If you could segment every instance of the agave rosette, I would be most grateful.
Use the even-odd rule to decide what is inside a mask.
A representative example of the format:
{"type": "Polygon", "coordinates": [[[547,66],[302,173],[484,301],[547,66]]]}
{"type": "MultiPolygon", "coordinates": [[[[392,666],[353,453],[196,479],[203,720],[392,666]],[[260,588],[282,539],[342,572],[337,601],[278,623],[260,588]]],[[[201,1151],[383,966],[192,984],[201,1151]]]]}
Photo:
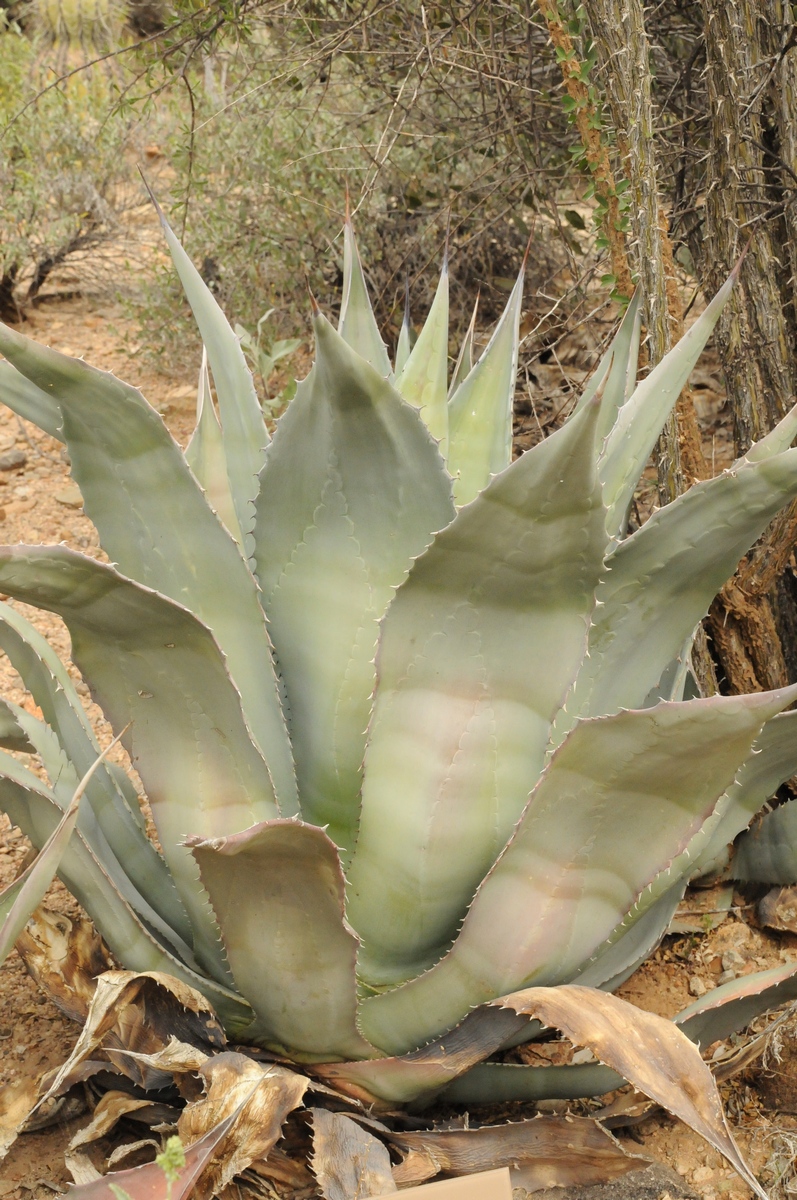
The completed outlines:
{"type": "MultiPolygon", "coordinates": [[[[470,337],[449,385],[447,268],[414,348],[403,330],[395,373],[374,319],[351,227],[346,224],[343,303],[339,330],[315,312],[316,361],[270,438],[238,340],[169,227],[164,231],[205,345],[195,434],[183,453],[141,393],[110,375],[0,328],[0,399],[62,442],[110,566],[60,546],[0,549],[0,591],[65,619],[74,660],[128,751],[147,792],[162,854],[148,838],[127,776],[108,762],[97,765],[58,871],[125,968],[168,973],[204,992],[233,1036],[288,1056],[350,1091],[395,1102],[421,1099],[449,1085],[451,1098],[601,1093],[618,1081],[608,1068],[511,1068],[479,1063],[501,1046],[534,1035],[529,1017],[490,1003],[518,990],[572,983],[612,990],[659,942],[690,878],[715,861],[797,764],[795,688],[743,697],[696,697],[688,658],[693,631],[736,563],[797,488],[794,414],[722,476],[698,484],[626,537],[628,508],[650,453],[734,283],[730,280],[678,345],[637,385],[639,305],[634,301],[571,418],[539,445],[510,461],[522,274],[486,350],[472,364],[470,337]]],[[[13,605],[0,604],[0,643],[41,709],[41,719],[8,702],[1,711],[3,746],[39,754],[49,785],[9,753],[0,752],[0,805],[39,848],[52,836],[99,750],[64,664],[13,605]]],[[[681,1018],[701,1038],[793,993],[791,973],[748,980],[681,1018]]]]}

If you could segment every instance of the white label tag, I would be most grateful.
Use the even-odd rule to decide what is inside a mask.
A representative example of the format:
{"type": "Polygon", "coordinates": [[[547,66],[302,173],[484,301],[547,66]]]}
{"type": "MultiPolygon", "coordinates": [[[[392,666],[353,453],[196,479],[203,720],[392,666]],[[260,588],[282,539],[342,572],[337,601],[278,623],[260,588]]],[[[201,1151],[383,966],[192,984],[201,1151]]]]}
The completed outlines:
{"type": "Polygon", "coordinates": [[[512,1190],[509,1167],[439,1181],[399,1190],[395,1195],[400,1200],[415,1198],[419,1200],[512,1200],[512,1190]]]}

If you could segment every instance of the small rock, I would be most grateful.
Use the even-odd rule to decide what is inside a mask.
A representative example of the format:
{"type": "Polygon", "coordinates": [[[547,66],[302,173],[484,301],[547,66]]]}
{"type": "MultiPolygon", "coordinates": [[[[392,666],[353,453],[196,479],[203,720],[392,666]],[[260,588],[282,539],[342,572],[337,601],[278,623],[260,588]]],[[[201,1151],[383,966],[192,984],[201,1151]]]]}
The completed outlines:
{"type": "Polygon", "coordinates": [[[730,971],[737,972],[738,968],[744,965],[747,960],[738,950],[730,949],[721,956],[721,964],[724,972],[730,971]]]}
{"type": "Polygon", "coordinates": [[[16,1056],[21,1058],[26,1054],[28,1050],[28,1045],[19,1043],[13,1047],[13,1051],[16,1056]]]}
{"type": "Polygon", "coordinates": [[[713,1168],[702,1166],[695,1169],[692,1173],[691,1178],[693,1183],[705,1183],[712,1182],[716,1176],[713,1168]]]}
{"type": "Polygon", "coordinates": [[[724,970],[719,976],[717,982],[719,986],[721,986],[734,980],[737,978],[737,972],[731,969],[732,970],[724,970]]]}
{"type": "Polygon", "coordinates": [[[0,522],[4,522],[7,518],[7,514],[5,508],[0,507],[0,522]]]}
{"type": "Polygon", "coordinates": [[[0,471],[10,471],[24,466],[27,462],[27,455],[21,450],[14,449],[0,456],[0,471]]]}
{"type": "Polygon", "coordinates": [[[703,980],[698,976],[694,976],[689,979],[689,991],[692,996],[699,997],[705,995],[708,990],[703,980]]]}
{"type": "Polygon", "coordinates": [[[57,502],[68,507],[77,509],[83,507],[83,497],[78,487],[73,486],[56,493],[54,497],[57,502]]]}

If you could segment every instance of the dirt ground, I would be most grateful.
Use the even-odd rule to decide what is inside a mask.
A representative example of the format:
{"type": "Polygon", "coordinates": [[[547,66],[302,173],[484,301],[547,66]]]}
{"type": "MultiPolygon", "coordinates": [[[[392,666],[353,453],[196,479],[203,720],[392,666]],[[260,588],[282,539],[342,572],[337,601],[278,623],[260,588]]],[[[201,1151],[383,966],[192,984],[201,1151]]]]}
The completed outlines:
{"type": "MultiPolygon", "coordinates": [[[[0,535],[5,542],[63,542],[85,553],[100,554],[95,533],[81,508],[59,445],[5,410],[0,412],[0,535]],[[12,469],[3,469],[4,456],[16,449],[25,457],[12,469]]],[[[653,958],[625,984],[620,993],[641,1007],[669,1017],[689,1003],[701,989],[714,987],[731,950],[742,973],[797,960],[797,938],[788,934],[767,934],[745,923],[751,911],[738,896],[739,906],[725,922],[708,935],[669,938],[653,958]]],[[[35,310],[23,329],[26,334],[116,373],[137,386],[162,413],[176,438],[184,445],[192,429],[195,389],[193,377],[179,382],[156,373],[122,336],[126,318],[121,306],[96,298],[52,301],[35,310]]],[[[14,952],[0,972],[0,1085],[19,1086],[21,1081],[65,1060],[79,1030],[39,993],[14,952]]],[[[797,1118],[768,1111],[759,1089],[760,1077],[754,1070],[723,1087],[732,1127],[753,1166],[775,1196],[786,1196],[792,1171],[790,1163],[797,1143],[797,1118]]],[[[632,1130],[619,1132],[631,1149],[672,1165],[704,1200],[741,1199],[751,1195],[729,1167],[694,1134],[670,1118],[655,1117],[632,1130]]],[[[20,1137],[0,1167],[0,1200],[41,1200],[65,1189],[71,1180],[62,1160],[65,1146],[82,1121],[79,1111],[57,1126],[20,1137]]],[[[709,456],[714,458],[717,469],[727,464],[729,443],[716,361],[709,356],[694,376],[709,456]]],[[[0,886],[13,879],[27,848],[26,840],[3,819],[0,828],[0,886]]],[[[66,659],[69,639],[58,619],[25,609],[66,659]]],[[[33,707],[7,662],[0,659],[0,694],[33,707]]],[[[60,884],[53,886],[46,904],[69,915],[76,913],[76,904],[60,884]]],[[[555,392],[560,383],[555,364],[534,375],[540,394],[555,392]]],[[[90,705],[85,687],[78,685],[103,743],[111,738],[100,711],[90,705]]],[[[135,1139],[123,1122],[116,1140],[135,1139]]],[[[530,429],[535,417],[530,413],[520,432],[530,429]]]]}

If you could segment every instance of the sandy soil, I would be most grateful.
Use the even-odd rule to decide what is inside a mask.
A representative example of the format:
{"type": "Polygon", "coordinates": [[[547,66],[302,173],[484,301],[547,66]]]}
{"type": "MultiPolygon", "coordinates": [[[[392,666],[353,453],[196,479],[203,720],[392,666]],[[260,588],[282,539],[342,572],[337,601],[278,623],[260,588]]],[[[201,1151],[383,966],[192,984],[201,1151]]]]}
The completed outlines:
{"type": "MultiPolygon", "coordinates": [[[[0,533],[6,542],[62,542],[91,554],[99,554],[96,536],[74,493],[60,446],[6,411],[0,413],[0,457],[15,448],[25,454],[25,462],[11,471],[0,470],[0,533]]],[[[184,444],[191,430],[195,391],[191,377],[180,383],[157,374],[119,335],[126,318],[122,308],[100,300],[80,299],[49,303],[36,310],[24,328],[26,334],[116,373],[135,384],[164,415],[174,435],[184,444]]],[[[655,956],[622,988],[622,995],[642,1007],[669,1016],[691,1001],[690,987],[715,986],[727,948],[742,947],[746,970],[797,960],[797,937],[761,933],[741,921],[750,911],[743,908],[707,937],[669,938],[655,956]]],[[[20,1081],[64,1060],[79,1031],[39,994],[15,953],[0,971],[0,1084],[16,1086],[20,1081]]],[[[676,1168],[704,1200],[728,1196],[740,1200],[750,1194],[730,1169],[693,1134],[674,1121],[657,1116],[632,1131],[630,1149],[642,1151],[676,1168]]],[[[57,1126],[20,1138],[0,1168],[0,1200],[44,1200],[71,1182],[63,1163],[64,1146],[80,1124],[79,1112],[57,1126]]],[[[754,1167],[770,1184],[792,1155],[784,1150],[791,1136],[797,1145],[797,1123],[789,1116],[774,1117],[763,1105],[752,1073],[726,1086],[724,1092],[733,1127],[754,1167]]],[[[697,395],[704,426],[706,451],[719,469],[729,460],[727,423],[722,414],[722,393],[715,361],[709,358],[696,374],[697,395]]],[[[13,879],[28,845],[3,817],[0,826],[0,886],[13,879]]],[[[556,409],[562,370],[540,366],[534,377],[534,391],[548,412],[556,409]]],[[[69,646],[65,631],[56,618],[26,610],[66,659],[69,646]]],[[[0,694],[32,706],[7,662],[0,659],[0,694]]],[[[75,914],[76,904],[60,884],[54,885],[46,903],[67,914],[75,914]]],[[[533,405],[518,421],[521,441],[533,441],[536,413],[533,405]]],[[[102,742],[110,740],[108,727],[79,684],[102,742]]],[[[123,1122],[117,1139],[132,1140],[123,1122]]]]}

